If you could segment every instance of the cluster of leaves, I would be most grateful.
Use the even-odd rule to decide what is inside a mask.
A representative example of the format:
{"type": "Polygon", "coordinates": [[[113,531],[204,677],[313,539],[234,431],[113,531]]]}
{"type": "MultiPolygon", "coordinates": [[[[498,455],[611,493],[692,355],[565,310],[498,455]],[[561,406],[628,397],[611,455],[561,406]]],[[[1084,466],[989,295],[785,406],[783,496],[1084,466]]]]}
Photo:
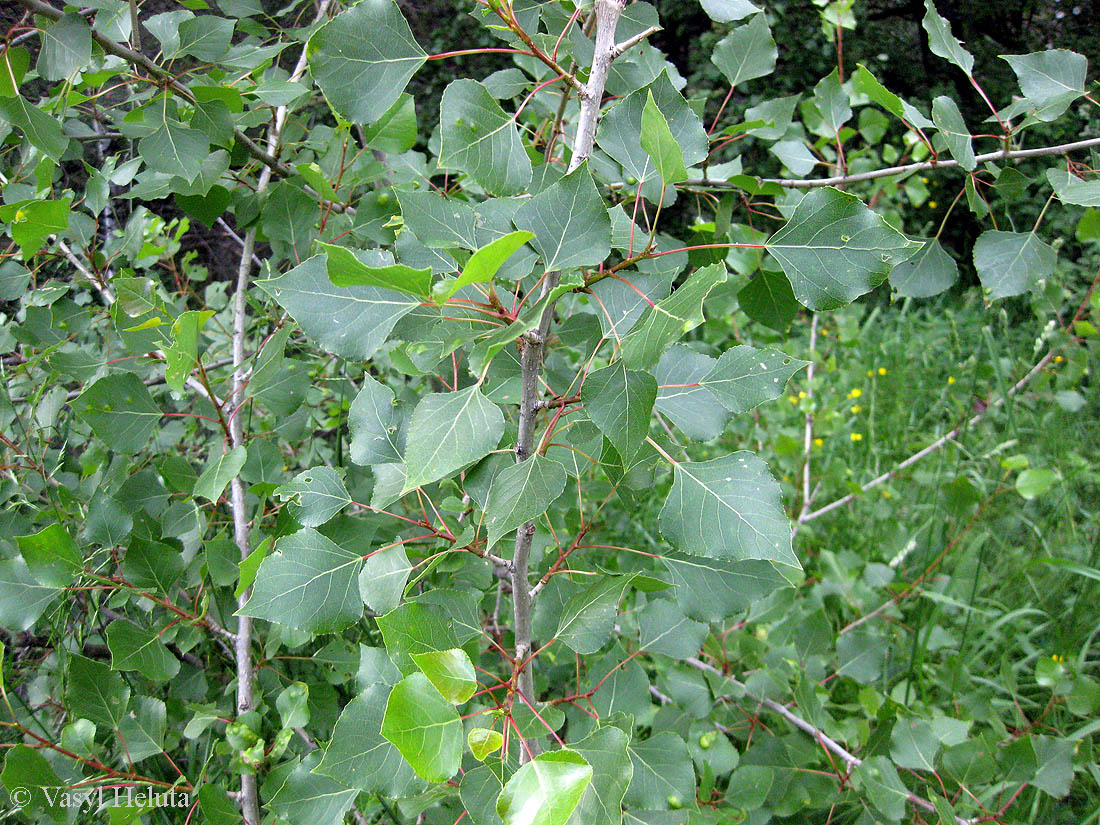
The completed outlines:
{"type": "MultiPolygon", "coordinates": [[[[515,65],[485,77],[451,81],[422,139],[408,82],[430,60],[394,0],[319,5],[312,26],[280,31],[251,0],[194,1],[134,24],[127,2],[100,0],[79,14],[24,0],[38,55],[11,38],[0,55],[4,250],[0,294],[13,310],[0,331],[4,465],[0,584],[8,723],[4,787],[32,789],[19,817],[64,821],[51,788],[92,784],[186,789],[206,822],[254,822],[255,787],[269,821],[335,823],[347,817],[484,825],[764,823],[839,809],[853,823],[937,815],[942,823],[1027,817],[1013,802],[1068,795],[1078,755],[1069,740],[1000,727],[988,715],[909,702],[910,685],[885,687],[884,639],[867,627],[834,639],[821,592],[807,593],[781,485],[762,458],[723,437],[815,362],[786,355],[781,341],[802,308],[825,314],[888,284],[899,297],[930,298],[956,283],[959,265],[937,238],[904,231],[899,204],[921,174],[963,174],[957,199],[990,224],[969,253],[989,303],[1031,292],[1035,305],[1061,312],[1074,291],[1041,227],[1019,232],[997,196],[1034,187],[1079,215],[1082,243],[1099,236],[1100,183],[1063,148],[1043,149],[1029,178],[1013,163],[1028,132],[1090,97],[1084,57],[1062,50],[1008,57],[1022,94],[990,117],[994,136],[973,136],[954,100],[939,96],[924,109],[891,93],[863,65],[847,78],[842,63],[807,94],[725,109],[708,129],[676,68],[645,37],[661,23],[649,3],[478,0],[469,11],[515,65]],[[181,244],[191,220],[226,232],[241,245],[235,296],[209,274],[181,244]],[[662,213],[695,200],[700,218],[686,238],[664,232],[662,213]],[[743,168],[741,146],[763,146],[784,178],[765,178],[743,168]],[[750,331],[731,331],[719,307],[743,313],[750,331]],[[820,166],[836,172],[835,186],[809,178],[820,166]],[[856,703],[864,712],[842,717],[825,706],[856,703]]],[[[723,31],[710,59],[733,91],[770,74],[779,55],[766,12],[747,0],[700,0],[723,31]]],[[[1077,296],[1056,341],[1088,372],[1098,302],[1077,296]]],[[[929,1],[924,23],[931,49],[977,85],[973,59],[929,1]]],[[[1042,677],[1095,712],[1095,679],[1065,683],[1053,670],[1042,677]]],[[[175,810],[114,807],[110,821],[173,820],[175,810]]],[[[854,26],[851,1],[819,4],[826,26],[854,26]]]]}

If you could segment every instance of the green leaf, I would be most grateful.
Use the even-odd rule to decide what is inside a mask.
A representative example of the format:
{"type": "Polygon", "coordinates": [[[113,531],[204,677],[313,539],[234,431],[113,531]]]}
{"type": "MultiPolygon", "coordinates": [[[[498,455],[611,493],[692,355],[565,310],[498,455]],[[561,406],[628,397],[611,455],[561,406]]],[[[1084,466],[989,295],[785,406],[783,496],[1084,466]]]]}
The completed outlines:
{"type": "Polygon", "coordinates": [[[362,0],[331,20],[310,38],[307,51],[311,73],[334,111],[349,122],[365,124],[379,120],[399,98],[413,74],[422,66],[427,56],[416,41],[395,0],[362,0]]]}
{"type": "Polygon", "coordinates": [[[403,92],[394,104],[374,123],[364,128],[363,135],[366,145],[381,152],[400,154],[412,149],[417,139],[417,122],[415,104],[412,95],[403,92]]]}
{"type": "Polygon", "coordinates": [[[651,413],[657,394],[656,380],[647,372],[628,369],[621,359],[614,364],[590,374],[582,387],[581,399],[585,409],[591,419],[611,442],[624,462],[628,462],[634,457],[648,433],[651,413]]]}
{"type": "Polygon", "coordinates": [[[738,21],[752,14],[758,13],[762,10],[747,0],[701,0],[702,7],[709,17],[716,22],[722,23],[738,21]]]}
{"type": "Polygon", "coordinates": [[[230,48],[236,21],[208,14],[183,21],[179,26],[179,55],[190,55],[204,62],[215,62],[221,60],[230,48]]]}
{"type": "Polygon", "coordinates": [[[192,495],[197,498],[203,498],[215,504],[220,498],[226,486],[239,474],[247,459],[247,451],[245,445],[239,445],[226,453],[220,454],[210,460],[195,483],[192,495]]]}
{"type": "Polygon", "coordinates": [[[622,342],[622,360],[630,368],[642,370],[652,369],[672,343],[704,322],[703,305],[706,298],[714,287],[726,281],[726,266],[721,263],[715,263],[696,271],[671,295],[646,309],[642,316],[622,342]]]}
{"type": "Polygon", "coordinates": [[[30,574],[26,564],[22,558],[14,558],[0,561],[0,627],[11,629],[27,630],[33,626],[51,603],[56,600],[60,592],[57,588],[45,586],[30,574]]]}
{"type": "Polygon", "coordinates": [[[16,542],[30,572],[42,585],[55,588],[68,588],[83,569],[82,556],[75,542],[66,530],[61,524],[55,523],[32,535],[16,536],[16,542]]]}
{"type": "Polygon", "coordinates": [[[782,505],[780,488],[765,463],[751,452],[738,451],[724,457],[708,461],[676,463],[673,485],[661,511],[659,521],[661,532],[670,543],[685,553],[712,558],[734,560],[763,559],[797,567],[799,563],[792,549],[790,524],[782,505]]]}
{"type": "Polygon", "coordinates": [[[669,572],[676,587],[673,593],[685,615],[702,622],[718,622],[736,615],[781,588],[790,587],[790,583],[771,562],[762,560],[728,561],[689,556],[676,553],[664,553],[661,560],[669,572]]]}
{"type": "Polygon", "coordinates": [[[899,719],[895,724],[891,733],[891,743],[890,756],[898,767],[935,772],[936,756],[939,750],[940,743],[928,722],[921,720],[899,719]]]}
{"type": "Polygon", "coordinates": [[[716,363],[715,359],[682,345],[675,345],[664,352],[654,372],[658,385],[658,393],[654,409],[667,417],[689,438],[701,441],[709,441],[722,433],[730,414],[714,395],[699,383],[703,377],[710,373],[716,363]]]}
{"type": "Polygon", "coordinates": [[[340,715],[321,763],[314,770],[315,774],[335,779],[345,786],[350,786],[369,793],[379,793],[392,797],[410,796],[423,790],[425,786],[398,751],[381,733],[387,698],[391,689],[390,684],[376,683],[369,686],[346,706],[340,715]]]}
{"type": "Polygon", "coordinates": [[[133,454],[141,450],[159,424],[161,413],[141,380],[132,373],[105,375],[89,387],[72,403],[74,411],[110,449],[126,454],[133,454]]]}
{"type": "Polygon", "coordinates": [[[282,690],[276,698],[276,709],[278,710],[281,726],[285,728],[304,727],[310,720],[310,711],[308,706],[309,692],[308,684],[298,681],[292,683],[282,690]]]}
{"type": "Polygon", "coordinates": [[[564,489],[567,478],[565,468],[557,461],[535,454],[526,460],[507,467],[494,477],[491,484],[485,509],[485,523],[488,531],[487,548],[491,550],[501,538],[526,523],[542,515],[564,489]]]}
{"type": "Polygon", "coordinates": [[[931,121],[917,109],[883,86],[865,66],[860,63],[852,78],[852,87],[855,92],[865,95],[900,120],[906,121],[913,126],[923,129],[934,125],[931,121]]]}
{"type": "Polygon", "coordinates": [[[925,239],[923,247],[911,258],[899,264],[891,271],[889,276],[891,285],[901,297],[925,298],[940,294],[952,286],[958,279],[958,266],[955,260],[944,248],[937,239],[925,239]]]}
{"type": "Polygon", "coordinates": [[[365,258],[372,257],[379,258],[379,264],[373,265],[366,263],[352,250],[346,247],[319,242],[317,246],[326,256],[327,273],[332,284],[338,287],[376,287],[406,294],[427,300],[430,296],[432,273],[431,268],[417,269],[401,264],[383,263],[380,250],[364,250],[358,254],[365,258]]]}
{"type": "Polygon", "coordinates": [[[446,650],[410,654],[412,660],[444,699],[454,705],[460,705],[469,700],[477,690],[477,680],[473,665],[468,654],[460,648],[453,648],[446,650]]]}
{"type": "Polygon", "coordinates": [[[65,15],[42,30],[42,45],[37,64],[37,71],[45,79],[51,81],[65,80],[86,67],[91,60],[92,52],[92,37],[90,28],[79,15],[70,13],[65,15]]]}
{"type": "Polygon", "coordinates": [[[1026,500],[1033,500],[1047,491],[1057,481],[1057,475],[1050,469],[1025,469],[1017,478],[1015,486],[1018,493],[1026,500]]]}
{"type": "Polygon", "coordinates": [[[696,778],[691,756],[682,738],[671,731],[661,731],[643,742],[629,745],[629,753],[633,768],[633,775],[625,800],[628,806],[645,810],[665,810],[687,804],[696,797],[696,778]]]}
{"type": "Polygon", "coordinates": [[[405,459],[407,476],[402,494],[450,475],[482,458],[496,447],[504,431],[504,419],[500,409],[483,395],[478,384],[466,389],[448,393],[435,393],[424,396],[417,405],[409,424],[405,459]]]}
{"type": "Polygon", "coordinates": [[[1053,49],[1024,55],[1002,55],[1015,72],[1023,95],[1034,106],[1040,109],[1056,102],[1057,106],[1050,119],[1061,114],[1070,103],[1087,92],[1087,59],[1082,55],[1063,49],[1053,49]]]}
{"type": "Polygon", "coordinates": [[[339,474],[331,467],[319,466],[298,474],[292,481],[276,489],[273,494],[281,500],[290,502],[290,514],[304,527],[317,528],[329,521],[351,502],[351,498],[339,474]]]}
{"type": "Polygon", "coordinates": [[[974,58],[953,35],[949,24],[938,12],[932,0],[925,0],[926,14],[922,22],[923,27],[928,36],[930,50],[935,54],[949,61],[964,71],[968,75],[972,75],[974,62],[974,58]]]}
{"type": "Polygon", "coordinates": [[[353,805],[358,794],[356,790],[350,789],[342,782],[319,776],[313,772],[321,758],[318,751],[313,751],[298,763],[297,758],[280,766],[269,774],[262,788],[263,798],[273,813],[286,822],[307,822],[313,825],[341,825],[345,814],[353,805]]]}
{"type": "Polygon", "coordinates": [[[765,402],[779,397],[783,392],[787,383],[793,375],[808,366],[809,362],[797,359],[775,350],[759,350],[747,345],[742,345],[724,351],[711,371],[698,382],[714,395],[727,410],[734,413],[746,412],[765,402]]]}
{"type": "Polygon", "coordinates": [[[362,388],[350,406],[348,417],[350,434],[349,457],[355,464],[366,465],[399,462],[401,458],[402,446],[398,433],[399,417],[395,404],[395,397],[392,389],[364,373],[362,388]]]}
{"type": "Polygon", "coordinates": [[[393,744],[418,775],[429,782],[446,782],[459,770],[463,750],[462,723],[454,706],[443,697],[423,673],[413,673],[405,678],[393,688],[388,699],[381,729],[382,735],[393,744]]]}
{"type": "Polygon", "coordinates": [[[688,180],[688,173],[684,163],[683,152],[673,136],[666,119],[657,106],[651,90],[649,91],[641,120],[641,146],[652,159],[663,184],[669,185],[688,180]]]}
{"type": "Polygon", "coordinates": [[[939,96],[933,100],[932,119],[936,127],[944,137],[950,153],[962,169],[970,172],[977,166],[971,136],[957,104],[951,97],[939,96]]]}
{"type": "Polygon", "coordinates": [[[405,591],[411,569],[407,555],[402,545],[396,545],[383,550],[376,551],[368,556],[359,575],[359,587],[361,598],[368,608],[379,614],[384,614],[393,610],[398,606],[405,591]]]}
{"type": "Polygon", "coordinates": [[[263,619],[313,633],[335,632],[349,626],[362,616],[363,605],[357,587],[357,579],[361,557],[356,553],[346,550],[313,529],[307,528],[279,539],[272,554],[264,558],[257,573],[252,594],[247,603],[238,611],[239,615],[263,619]]]}
{"type": "Polygon", "coordinates": [[[208,157],[209,139],[200,131],[186,127],[177,121],[165,119],[154,133],[140,140],[138,146],[139,153],[150,170],[180,177],[189,183],[193,181],[202,170],[204,160],[208,157]]]}
{"type": "Polygon", "coordinates": [[[1031,784],[1053,798],[1059,800],[1063,799],[1070,794],[1074,771],[1074,754],[1076,750],[1076,743],[1070,740],[1048,736],[1035,736],[1033,742],[1038,766],[1031,784]]]}
{"type": "Polygon", "coordinates": [[[973,261],[982,284],[989,292],[990,298],[994,300],[1019,295],[1032,289],[1038,281],[1051,275],[1054,271],[1057,259],[1056,252],[1033,232],[1024,233],[992,230],[987,230],[980,235],[973,248],[973,261]]]}
{"type": "Polygon", "coordinates": [[[459,290],[474,283],[490,283],[505,261],[535,236],[531,232],[517,231],[508,234],[494,240],[476,251],[466,264],[458,278],[443,281],[436,284],[433,293],[435,302],[440,305],[444,304],[459,290]]]}
{"type": "Polygon", "coordinates": [[[1069,173],[1063,169],[1053,168],[1047,170],[1046,176],[1059,200],[1068,205],[1076,205],[1090,207],[1100,206],[1100,180],[1085,181],[1069,173]]]}
{"type": "Polygon", "coordinates": [[[610,254],[611,223],[606,204],[596,189],[587,162],[520,206],[513,220],[517,229],[532,232],[535,236],[531,243],[539,253],[547,271],[598,265],[610,254]]]}
{"type": "Polygon", "coordinates": [[[906,815],[909,792],[900,779],[894,766],[887,757],[878,756],[866,760],[856,768],[855,775],[861,783],[871,802],[878,811],[891,821],[900,822],[906,815]]]}
{"type": "Polygon", "coordinates": [[[63,233],[69,229],[71,197],[57,201],[47,200],[17,202],[0,207],[0,220],[8,223],[8,232],[19,247],[23,260],[27,261],[40,250],[51,235],[63,233]]]}
{"type": "Polygon", "coordinates": [[[130,694],[130,689],[122,676],[114,672],[105,664],[77,655],[71,655],[69,659],[65,698],[70,711],[78,718],[86,718],[98,726],[111,730],[117,730],[125,716],[130,694]]]}
{"type": "Polygon", "coordinates": [[[433,192],[399,192],[398,196],[405,225],[422,244],[431,249],[441,249],[462,248],[472,250],[477,249],[476,228],[477,215],[469,204],[459,199],[448,199],[433,192]]]}
{"type": "MultiPolygon", "coordinates": [[[[665,188],[660,184],[656,166],[642,143],[653,140],[647,134],[643,125],[643,118],[651,97],[656,110],[650,109],[650,118],[659,113],[663,117],[686,166],[691,166],[704,160],[709,150],[709,140],[701,119],[686,102],[666,72],[662,72],[651,84],[633,92],[610,108],[603,118],[597,136],[598,145],[623,167],[624,177],[633,177],[644,183],[652,181],[654,186],[643,186],[642,194],[656,204],[665,188]]],[[[623,223],[629,224],[629,218],[619,209],[623,223]]],[[[637,237],[638,252],[645,235],[637,237]]]]}
{"type": "Polygon", "coordinates": [[[776,45],[764,14],[758,14],[750,19],[748,23],[735,28],[715,46],[711,59],[726,78],[731,86],[735,86],[742,82],[770,74],[775,69],[778,52],[776,45]]]}
{"type": "Polygon", "coordinates": [[[508,115],[481,83],[471,79],[458,79],[449,84],[443,94],[440,106],[440,126],[441,142],[439,164],[441,168],[465,172],[491,195],[511,196],[523,193],[531,182],[532,166],[519,135],[515,117],[508,115]]]}
{"type": "Polygon", "coordinates": [[[571,598],[565,605],[559,620],[555,637],[577,653],[585,655],[597,652],[610,638],[623,594],[634,576],[607,576],[600,578],[594,583],[571,598]]]}
{"type": "Polygon", "coordinates": [[[165,349],[166,362],[165,379],[169,387],[178,394],[183,394],[187,379],[199,363],[198,347],[201,330],[205,324],[215,313],[211,310],[183,312],[172,324],[173,344],[165,349]]]}
{"type": "Polygon", "coordinates": [[[852,111],[849,101],[849,96],[840,79],[838,70],[834,69],[831,73],[817,83],[814,89],[814,102],[822,117],[825,127],[836,135],[852,115],[852,111]]]}
{"type": "Polygon", "coordinates": [[[126,619],[116,619],[107,626],[106,633],[108,646],[111,652],[112,659],[111,670],[126,671],[136,670],[151,681],[160,682],[171,680],[177,675],[180,669],[179,661],[167,649],[156,631],[145,629],[126,619]]]}
{"type": "Polygon", "coordinates": [[[587,761],[575,751],[565,749],[541,754],[521,767],[506,783],[497,802],[497,811],[505,825],[564,825],[569,819],[591,781],[593,770],[587,761]]]}
{"type": "Polygon", "coordinates": [[[805,195],[798,204],[789,222],[767,242],[767,249],[779,261],[791,284],[795,295],[802,304],[816,311],[839,308],[872,289],[884,280],[895,265],[907,259],[919,249],[920,244],[909,240],[854,196],[831,187],[823,187],[805,195]]]}
{"type": "Polygon", "coordinates": [[[503,736],[499,731],[483,728],[472,728],[467,735],[467,744],[473,757],[483,763],[487,757],[501,749],[503,742],[503,736]]]}
{"type": "Polygon", "coordinates": [[[56,162],[60,160],[69,147],[69,138],[65,136],[59,121],[32,105],[21,96],[16,95],[9,97],[0,97],[0,117],[22,130],[27,140],[42,153],[56,162]]]}
{"type": "Polygon", "coordinates": [[[20,86],[29,66],[30,58],[29,53],[25,48],[18,46],[9,46],[0,57],[0,98],[16,97],[20,86]]]}
{"type": "Polygon", "coordinates": [[[459,646],[453,621],[449,621],[441,609],[433,605],[416,602],[406,602],[376,620],[387,650],[394,663],[404,675],[417,670],[411,656],[416,653],[431,652],[450,649],[459,646]]]}
{"type": "Polygon", "coordinates": [[[753,277],[738,293],[738,301],[741,308],[751,319],[779,332],[785,332],[797,314],[799,306],[787,277],[781,272],[761,269],[753,277]]]}
{"type": "Polygon", "coordinates": [[[839,637],[837,644],[838,674],[850,677],[862,684],[869,684],[878,679],[882,672],[883,663],[888,652],[888,646],[882,638],[870,632],[859,629],[839,637]]]}
{"type": "Polygon", "coordinates": [[[709,626],[687,618],[675,602],[667,599],[658,599],[650,602],[638,617],[640,632],[639,646],[650,653],[663,655],[678,659],[684,659],[697,655],[709,631],[709,626]]]}
{"type": "Polygon", "coordinates": [[[329,352],[352,360],[368,360],[378,351],[399,319],[419,306],[420,302],[412,297],[381,288],[364,286],[337,288],[328,279],[326,257],[318,254],[279,277],[259,281],[258,285],[274,298],[292,316],[304,333],[329,352]]]}
{"type": "Polygon", "coordinates": [[[22,744],[15,744],[7,751],[0,779],[11,795],[11,808],[24,810],[23,817],[34,811],[46,811],[55,822],[66,822],[66,810],[59,804],[58,791],[65,786],[52,767],[39,750],[22,744]],[[22,795],[16,790],[23,790],[22,795]]]}
{"type": "Polygon", "coordinates": [[[595,731],[572,748],[592,766],[592,779],[569,821],[569,825],[620,825],[622,821],[622,807],[624,798],[633,775],[633,766],[627,750],[629,741],[627,733],[617,727],[609,725],[595,731]]]}

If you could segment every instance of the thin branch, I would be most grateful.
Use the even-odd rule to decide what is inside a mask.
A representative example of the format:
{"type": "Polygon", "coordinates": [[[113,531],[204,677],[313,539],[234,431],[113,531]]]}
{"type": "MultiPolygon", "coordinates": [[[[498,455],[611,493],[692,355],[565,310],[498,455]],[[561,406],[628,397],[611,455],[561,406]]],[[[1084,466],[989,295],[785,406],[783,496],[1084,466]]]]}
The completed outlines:
{"type": "Polygon", "coordinates": [[[813,383],[815,368],[814,352],[816,348],[818,314],[814,313],[811,320],[810,339],[810,361],[807,371],[807,399],[809,408],[805,415],[804,440],[804,462],[802,470],[802,477],[803,497],[801,514],[808,512],[812,501],[811,478],[811,462],[813,423],[812,403],[813,399],[813,383]]]}
{"type": "MultiPolygon", "coordinates": [[[[818,179],[760,179],[760,183],[770,183],[789,188],[811,188],[827,186],[840,186],[851,183],[923,171],[958,167],[958,162],[951,159],[914,163],[849,175],[818,179]]],[[[1001,150],[976,156],[976,163],[1000,160],[1015,160],[1040,156],[1061,155],[1080,150],[1100,146],[1100,137],[1060,145],[1007,151],[1001,150]]],[[[717,189],[740,188],[734,183],[703,178],[686,181],[679,185],[689,187],[699,187],[717,189]]]]}
{"type": "MultiPolygon", "coordinates": [[[[709,664],[695,658],[689,658],[684,661],[696,669],[707,672],[725,679],[752,700],[782,717],[796,728],[808,734],[828,750],[845,762],[849,769],[859,768],[863,761],[827,735],[824,731],[797,715],[781,704],[773,700],[753,694],[744,683],[726,674],[709,664]]],[[[923,798],[910,793],[907,798],[910,803],[932,813],[937,813],[933,803],[923,798]]],[[[956,816],[956,825],[976,825],[980,819],[967,819],[956,816]]]]}
{"type": "MultiPolygon", "coordinates": [[[[256,230],[254,225],[245,235],[237,278],[233,317],[232,353],[233,357],[232,397],[240,403],[247,380],[245,341],[248,332],[247,295],[254,254],[256,230]]],[[[251,653],[252,627],[251,617],[239,615],[236,642],[237,678],[237,710],[240,715],[254,708],[254,672],[251,653]]],[[[242,561],[251,554],[250,529],[243,482],[238,474],[230,481],[230,503],[234,528],[234,536],[242,561]]],[[[255,774],[241,773],[241,806],[244,825],[260,825],[259,793],[255,774]]],[[[283,131],[289,112],[287,105],[278,106],[268,132],[266,153],[273,158],[278,155],[283,131]]],[[[233,447],[244,446],[246,439],[243,424],[244,415],[232,415],[230,426],[230,439],[233,447]]],[[[257,182],[256,194],[264,193],[279,166],[269,164],[264,167],[257,182]]],[[[307,66],[307,49],[303,47],[289,81],[294,82],[302,76],[307,66]]],[[[315,20],[323,19],[332,0],[321,0],[315,20]]],[[[239,596],[238,607],[243,608],[251,596],[251,586],[239,596]]]]}
{"type": "MultiPolygon", "coordinates": [[[[62,239],[57,239],[57,245],[62,254],[66,259],[81,275],[85,277],[100,294],[104,302],[108,306],[112,305],[116,299],[114,293],[86,266],[69,246],[62,239]]],[[[220,399],[190,373],[185,380],[186,385],[211,403],[220,414],[224,402],[220,399]]],[[[154,356],[161,360],[167,360],[165,353],[158,349],[153,352],[154,356]]],[[[77,392],[67,394],[67,400],[72,400],[81,394],[77,392]]],[[[161,376],[155,383],[166,380],[161,376]]]]}
{"type": "Polygon", "coordinates": [[[1056,350],[1051,350],[1022,378],[1003,396],[990,403],[987,407],[934,442],[903,461],[888,471],[862,486],[859,493],[848,494],[816,510],[802,513],[797,520],[799,524],[807,523],[852,501],[859,495],[886,482],[905,469],[931,454],[956,438],[961,433],[981,421],[989,412],[1002,406],[1007,399],[1020,391],[1038,375],[1055,356],[1056,350]]]}
{"type": "Polygon", "coordinates": [[[611,55],[612,60],[616,59],[624,53],[650,36],[662,30],[661,26],[652,26],[641,32],[616,45],[612,50],[611,55]]]}
{"type": "MultiPolygon", "coordinates": [[[[596,25],[594,57],[588,81],[580,92],[581,108],[569,171],[577,169],[591,154],[604,91],[611,64],[614,58],[615,32],[624,7],[624,0],[595,0],[596,25]]],[[[515,453],[517,462],[528,460],[533,453],[540,391],[539,378],[548,331],[553,318],[554,306],[552,301],[545,307],[536,331],[526,337],[521,362],[521,397],[518,431],[515,453]]],[[[529,578],[530,552],[536,524],[532,519],[518,529],[515,541],[511,574],[516,662],[525,663],[531,651],[532,638],[531,621],[532,599],[529,578]]],[[[533,662],[518,665],[516,689],[533,700],[536,696],[533,674],[533,662]]],[[[560,281],[561,272],[548,272],[544,278],[540,296],[541,301],[560,281]]],[[[521,761],[527,761],[533,754],[521,751],[521,761]]]]}

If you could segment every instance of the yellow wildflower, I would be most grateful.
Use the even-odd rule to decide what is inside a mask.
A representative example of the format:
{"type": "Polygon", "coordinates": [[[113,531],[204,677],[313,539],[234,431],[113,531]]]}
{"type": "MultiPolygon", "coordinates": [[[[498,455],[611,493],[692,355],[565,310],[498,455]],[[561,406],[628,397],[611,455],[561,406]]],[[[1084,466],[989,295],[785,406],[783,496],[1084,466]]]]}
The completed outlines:
{"type": "Polygon", "coordinates": [[[947,380],[948,385],[952,385],[956,383],[956,380],[954,376],[949,376],[947,380]]]}
{"type": "Polygon", "coordinates": [[[817,446],[819,447],[823,446],[824,442],[823,438],[818,437],[813,439],[813,443],[817,446]]]}
{"type": "Polygon", "coordinates": [[[807,392],[801,390],[798,394],[799,399],[804,399],[808,397],[807,392]]]}
{"type": "Polygon", "coordinates": [[[922,176],[921,181],[926,184],[929,183],[929,178],[925,177],[923,177],[922,176]]]}
{"type": "Polygon", "coordinates": [[[868,377],[872,377],[874,375],[874,371],[873,370],[868,370],[866,373],[867,378],[868,377]]]}
{"type": "Polygon", "coordinates": [[[877,369],[880,376],[884,376],[887,375],[887,370],[885,367],[881,367],[877,369]]]}
{"type": "Polygon", "coordinates": [[[862,408],[860,405],[857,404],[850,407],[850,412],[853,414],[857,414],[861,412],[862,408]]]}
{"type": "Polygon", "coordinates": [[[852,442],[859,442],[863,440],[863,434],[856,432],[852,432],[850,436],[852,442]]]}
{"type": "Polygon", "coordinates": [[[887,499],[892,498],[893,494],[889,489],[884,488],[881,492],[882,496],[887,499]]]}
{"type": "Polygon", "coordinates": [[[858,388],[853,388],[848,394],[848,398],[854,399],[858,398],[862,396],[862,389],[858,388]]]}
{"type": "Polygon", "coordinates": [[[798,400],[797,396],[791,394],[788,398],[789,403],[793,405],[797,405],[798,404],[798,400]]]}
{"type": "Polygon", "coordinates": [[[936,200],[930,200],[928,203],[928,207],[933,210],[937,208],[938,204],[936,200]]]}
{"type": "Polygon", "coordinates": [[[1065,360],[1064,356],[1058,355],[1054,357],[1054,358],[1055,363],[1061,363],[1065,361],[1065,360]]]}

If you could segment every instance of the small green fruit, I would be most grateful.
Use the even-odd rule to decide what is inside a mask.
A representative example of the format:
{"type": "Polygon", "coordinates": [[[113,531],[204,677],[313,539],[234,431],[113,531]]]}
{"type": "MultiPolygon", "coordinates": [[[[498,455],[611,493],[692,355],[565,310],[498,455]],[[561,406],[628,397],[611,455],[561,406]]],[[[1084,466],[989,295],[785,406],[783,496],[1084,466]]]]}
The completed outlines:
{"type": "Polygon", "coordinates": [[[683,801],[678,795],[669,795],[666,800],[670,809],[675,810],[680,810],[683,806],[683,801]]]}
{"type": "Polygon", "coordinates": [[[389,204],[390,200],[390,196],[387,192],[383,192],[377,195],[377,204],[380,206],[385,206],[389,204]]]}

